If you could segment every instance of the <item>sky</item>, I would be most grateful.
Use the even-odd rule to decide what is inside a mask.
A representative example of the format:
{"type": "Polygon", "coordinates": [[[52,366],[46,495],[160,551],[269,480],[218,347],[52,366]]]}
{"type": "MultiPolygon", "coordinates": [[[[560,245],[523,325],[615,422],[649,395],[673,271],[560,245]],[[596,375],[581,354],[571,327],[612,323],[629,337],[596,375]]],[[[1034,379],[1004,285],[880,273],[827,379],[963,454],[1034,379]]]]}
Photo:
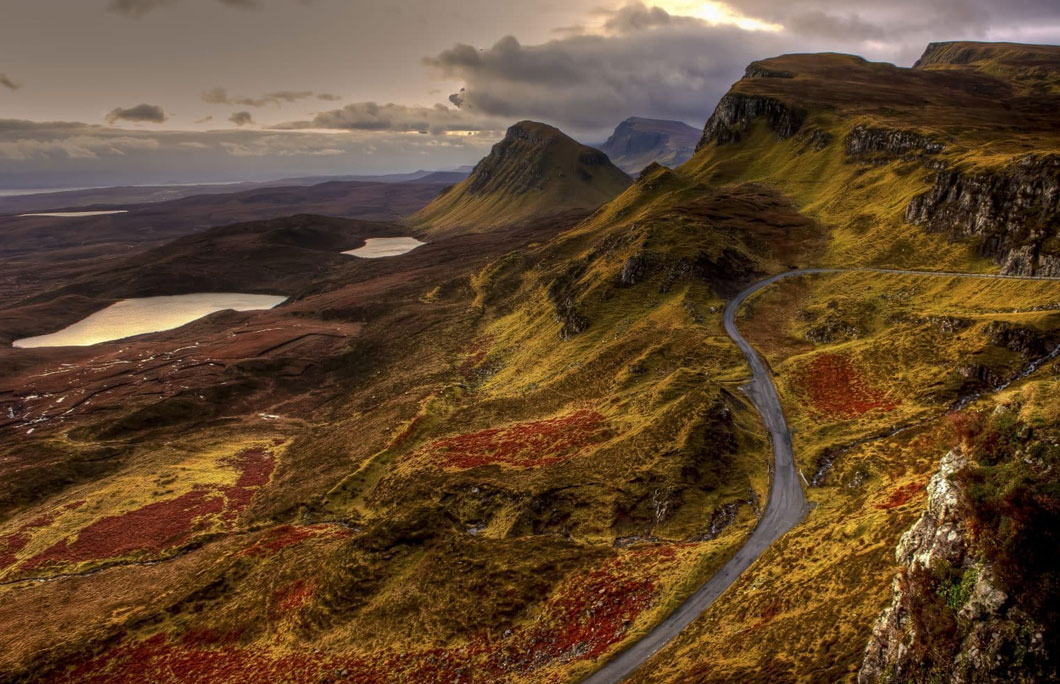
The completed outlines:
{"type": "Polygon", "coordinates": [[[173,182],[257,180],[306,175],[364,174],[450,168],[478,161],[511,123],[527,118],[548,122],[586,142],[601,142],[621,120],[631,115],[681,120],[701,128],[718,100],[751,60],[789,52],[843,51],[910,66],[929,41],[996,40],[1060,44],[1060,1],[1046,0],[731,0],[727,3],[671,0],[644,3],[625,0],[76,0],[4,0],[0,12],[0,189],[173,182]]]}

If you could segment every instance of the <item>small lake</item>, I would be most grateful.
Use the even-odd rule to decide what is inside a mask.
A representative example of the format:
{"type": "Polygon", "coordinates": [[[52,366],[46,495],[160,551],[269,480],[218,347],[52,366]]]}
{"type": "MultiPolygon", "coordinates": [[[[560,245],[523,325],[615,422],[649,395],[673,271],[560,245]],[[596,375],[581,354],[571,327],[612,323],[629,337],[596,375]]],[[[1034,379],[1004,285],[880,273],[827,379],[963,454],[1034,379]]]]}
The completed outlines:
{"type": "Polygon", "coordinates": [[[55,333],[16,340],[12,346],[19,348],[70,346],[85,346],[142,334],[173,329],[212,313],[224,310],[242,311],[271,309],[287,299],[281,296],[232,293],[200,293],[185,295],[138,298],[119,301],[55,333]]]}
{"type": "Polygon", "coordinates": [[[52,212],[19,214],[18,217],[46,217],[69,218],[123,214],[128,213],[128,210],[110,210],[108,211],[93,211],[71,212],[52,212]]]}
{"type": "Polygon", "coordinates": [[[365,240],[365,245],[356,249],[342,252],[346,254],[362,258],[379,258],[396,256],[404,254],[426,243],[411,237],[398,237],[396,238],[369,238],[365,240]]]}

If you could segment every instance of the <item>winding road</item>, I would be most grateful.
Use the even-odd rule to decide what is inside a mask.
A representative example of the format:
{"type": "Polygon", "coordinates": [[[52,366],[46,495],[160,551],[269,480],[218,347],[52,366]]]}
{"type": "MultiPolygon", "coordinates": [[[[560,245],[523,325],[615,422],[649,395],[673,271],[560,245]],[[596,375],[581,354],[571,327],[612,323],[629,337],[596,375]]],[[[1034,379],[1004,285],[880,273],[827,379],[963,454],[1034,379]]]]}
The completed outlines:
{"type": "Polygon", "coordinates": [[[743,388],[761,415],[770,436],[774,452],[774,475],[766,509],[748,540],[725,565],[691,596],[649,633],[584,680],[581,684],[618,684],[653,655],[669,643],[686,627],[703,612],[774,542],[801,521],[807,511],[807,504],[794,463],[791,436],[776,389],[767,367],[760,356],[738,330],[735,316],[748,297],[781,280],[804,275],[854,272],[941,277],[969,277],[982,279],[1060,281],[1056,277],[1020,276],[934,271],[919,271],[877,268],[814,268],[786,271],[754,283],[734,297],[724,311],[724,327],[727,334],[743,352],[751,369],[752,379],[743,388]]]}

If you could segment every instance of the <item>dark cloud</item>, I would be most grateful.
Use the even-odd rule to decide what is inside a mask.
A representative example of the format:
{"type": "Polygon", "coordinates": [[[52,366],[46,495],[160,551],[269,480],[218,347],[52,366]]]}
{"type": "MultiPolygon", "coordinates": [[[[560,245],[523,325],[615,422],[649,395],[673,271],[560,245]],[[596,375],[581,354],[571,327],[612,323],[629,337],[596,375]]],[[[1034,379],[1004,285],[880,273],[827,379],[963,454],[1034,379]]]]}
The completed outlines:
{"type": "Polygon", "coordinates": [[[214,117],[211,115],[195,121],[196,124],[201,124],[208,123],[212,121],[213,121],[214,117]]]}
{"type": "Polygon", "coordinates": [[[18,90],[21,86],[21,84],[16,83],[9,78],[6,74],[0,72],[0,86],[4,86],[3,87],[13,91],[18,90]]]}
{"type": "MultiPolygon", "coordinates": [[[[269,105],[279,106],[283,103],[291,103],[312,97],[316,94],[312,91],[278,91],[265,94],[259,97],[239,96],[231,96],[225,88],[217,87],[201,92],[201,99],[209,104],[247,106],[254,107],[263,107],[269,105]]],[[[339,99],[339,97],[325,93],[317,96],[322,100],[339,99]]]]}
{"type": "Polygon", "coordinates": [[[107,122],[112,124],[121,121],[125,121],[143,123],[163,123],[168,119],[162,107],[157,105],[141,104],[130,108],[115,108],[104,117],[107,122]]]}
{"type": "Polygon", "coordinates": [[[264,98],[271,100],[287,102],[294,102],[298,100],[313,97],[313,91],[277,91],[275,92],[264,94],[264,98]]]}
{"type": "Polygon", "coordinates": [[[325,101],[329,101],[333,102],[343,99],[341,95],[334,94],[330,93],[319,93],[315,96],[320,100],[325,101]]]}
{"type": "Polygon", "coordinates": [[[784,51],[785,43],[773,34],[746,31],[730,26],[713,26],[683,17],[673,17],[659,10],[636,4],[607,16],[608,33],[602,35],[584,34],[553,40],[541,45],[524,45],[510,35],[484,50],[461,43],[423,62],[445,79],[463,81],[465,89],[450,98],[464,112],[481,116],[540,119],[586,135],[599,135],[624,116],[634,112],[642,116],[683,120],[698,124],[705,121],[718,100],[751,60],[784,51]]]}
{"type": "Polygon", "coordinates": [[[547,43],[529,46],[508,35],[487,48],[462,43],[422,61],[441,78],[462,82],[463,88],[448,99],[462,111],[485,116],[541,119],[589,136],[602,133],[625,113],[703,123],[718,100],[752,60],[789,52],[838,51],[910,65],[930,41],[957,39],[1017,39],[1036,24],[1060,27],[1060,7],[1055,0],[1014,0],[1004,3],[986,0],[844,0],[730,0],[724,4],[734,10],[730,22],[713,24],[694,17],[680,16],[640,2],[594,11],[595,25],[568,27],[547,43]]]}
{"type": "Polygon", "coordinates": [[[604,26],[607,31],[625,33],[660,26],[666,26],[681,21],[681,17],[673,17],[665,10],[656,6],[648,7],[641,3],[632,3],[612,12],[605,13],[606,18],[604,26]]]}
{"type": "Polygon", "coordinates": [[[254,123],[252,115],[246,111],[241,111],[232,113],[228,120],[238,126],[248,125],[254,123]]]}
{"type": "MultiPolygon", "coordinates": [[[[172,4],[179,0],[111,0],[108,6],[109,11],[131,17],[138,18],[162,6],[172,4]]],[[[260,0],[214,0],[220,4],[241,9],[258,9],[261,5],[260,0]]],[[[303,0],[302,4],[309,4],[303,0]]]]}
{"type": "Polygon", "coordinates": [[[360,102],[347,105],[339,109],[319,113],[311,120],[284,123],[273,128],[280,129],[332,129],[365,131],[416,132],[440,134],[450,131],[493,131],[502,129],[505,124],[491,117],[473,114],[439,104],[432,107],[410,106],[388,103],[360,102]]]}

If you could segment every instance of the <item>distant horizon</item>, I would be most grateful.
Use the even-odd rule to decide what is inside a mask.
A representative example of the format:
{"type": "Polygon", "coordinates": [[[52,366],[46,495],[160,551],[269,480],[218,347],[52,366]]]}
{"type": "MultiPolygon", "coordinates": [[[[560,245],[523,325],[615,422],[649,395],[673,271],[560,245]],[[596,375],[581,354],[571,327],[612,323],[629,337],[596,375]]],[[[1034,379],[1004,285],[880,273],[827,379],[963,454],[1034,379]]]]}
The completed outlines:
{"type": "Polygon", "coordinates": [[[420,168],[378,173],[352,173],[293,175],[288,174],[258,178],[249,177],[244,179],[158,182],[138,183],[112,183],[100,185],[60,186],[24,188],[0,184],[0,197],[15,197],[42,194],[72,192],[118,188],[153,188],[209,186],[223,186],[267,183],[309,179],[325,179],[351,177],[358,178],[374,178],[409,175],[421,173],[428,174],[464,171],[474,165],[460,165],[462,166],[433,169],[420,168]]]}
{"type": "MultiPolygon", "coordinates": [[[[409,174],[421,172],[430,173],[457,171],[470,168],[489,151],[487,147],[479,157],[468,163],[435,168],[419,167],[398,167],[378,172],[357,170],[314,173],[278,172],[256,177],[251,175],[225,179],[209,178],[201,180],[195,179],[172,179],[153,182],[109,182],[98,184],[83,184],[67,186],[58,182],[54,185],[38,185],[33,188],[7,184],[0,176],[0,197],[94,190],[121,187],[174,187],[208,185],[235,185],[247,183],[265,183],[306,178],[326,178],[348,176],[378,177],[409,174]]],[[[703,125],[697,126],[682,120],[632,114],[615,123],[615,130],[622,124],[633,119],[680,124],[701,132],[703,125]]],[[[614,130],[606,135],[595,138],[580,136],[576,138],[583,144],[599,147],[605,143],[614,130]]],[[[500,135],[491,145],[500,140],[500,135]]]]}

